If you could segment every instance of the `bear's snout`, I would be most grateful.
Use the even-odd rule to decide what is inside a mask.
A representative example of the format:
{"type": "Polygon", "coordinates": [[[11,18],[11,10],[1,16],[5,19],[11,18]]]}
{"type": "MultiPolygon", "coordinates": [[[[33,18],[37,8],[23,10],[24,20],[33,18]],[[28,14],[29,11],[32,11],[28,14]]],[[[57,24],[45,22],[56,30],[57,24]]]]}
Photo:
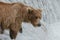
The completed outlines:
{"type": "Polygon", "coordinates": [[[42,25],[40,23],[36,25],[39,27],[42,25]]]}

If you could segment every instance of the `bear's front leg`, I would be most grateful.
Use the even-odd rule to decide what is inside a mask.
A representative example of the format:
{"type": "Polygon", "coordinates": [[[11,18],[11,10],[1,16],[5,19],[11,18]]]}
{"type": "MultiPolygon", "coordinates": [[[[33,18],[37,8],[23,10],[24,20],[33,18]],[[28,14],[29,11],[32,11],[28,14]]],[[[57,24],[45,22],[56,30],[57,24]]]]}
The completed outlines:
{"type": "Polygon", "coordinates": [[[20,33],[22,33],[22,26],[19,30],[20,33]]]}
{"type": "Polygon", "coordinates": [[[22,33],[22,25],[21,27],[22,23],[22,18],[18,17],[16,17],[16,22],[15,20],[16,24],[18,24],[20,29],[19,30],[20,33],[22,33]]]}
{"type": "Polygon", "coordinates": [[[16,39],[17,33],[16,31],[10,29],[10,38],[12,39],[16,39]]]}
{"type": "Polygon", "coordinates": [[[10,38],[12,39],[16,39],[17,34],[20,28],[19,24],[16,22],[10,25],[10,38]]]}

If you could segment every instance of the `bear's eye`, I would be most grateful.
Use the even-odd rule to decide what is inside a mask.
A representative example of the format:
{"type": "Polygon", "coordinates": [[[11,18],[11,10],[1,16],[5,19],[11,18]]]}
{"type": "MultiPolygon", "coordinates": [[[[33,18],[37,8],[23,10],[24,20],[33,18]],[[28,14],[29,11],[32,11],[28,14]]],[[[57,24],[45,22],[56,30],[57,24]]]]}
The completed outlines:
{"type": "Polygon", "coordinates": [[[35,19],[38,19],[38,17],[35,17],[35,19]]]}

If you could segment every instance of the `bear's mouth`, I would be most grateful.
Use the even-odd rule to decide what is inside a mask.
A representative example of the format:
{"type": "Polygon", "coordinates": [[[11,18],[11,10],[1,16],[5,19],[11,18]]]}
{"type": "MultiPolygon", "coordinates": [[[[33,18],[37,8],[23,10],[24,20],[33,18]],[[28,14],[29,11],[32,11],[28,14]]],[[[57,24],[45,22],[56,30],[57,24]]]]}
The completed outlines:
{"type": "Polygon", "coordinates": [[[39,24],[31,24],[35,27],[41,27],[41,26],[40,22],[39,24]]]}

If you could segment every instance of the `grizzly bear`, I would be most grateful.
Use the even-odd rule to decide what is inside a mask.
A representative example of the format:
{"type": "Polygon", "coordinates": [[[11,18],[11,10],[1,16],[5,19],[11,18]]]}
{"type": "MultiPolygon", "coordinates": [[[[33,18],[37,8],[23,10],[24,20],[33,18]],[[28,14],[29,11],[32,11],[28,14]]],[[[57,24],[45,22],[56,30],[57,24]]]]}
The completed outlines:
{"type": "Polygon", "coordinates": [[[2,34],[5,29],[9,29],[10,31],[10,37],[11,39],[15,39],[17,35],[18,30],[19,31],[22,32],[22,27],[21,26],[22,22],[24,22],[31,23],[34,27],[41,26],[40,22],[39,21],[41,20],[42,14],[41,15],[42,10],[40,9],[34,9],[33,7],[25,5],[21,3],[6,3],[0,2],[0,27],[1,31],[0,31],[2,34]]]}

